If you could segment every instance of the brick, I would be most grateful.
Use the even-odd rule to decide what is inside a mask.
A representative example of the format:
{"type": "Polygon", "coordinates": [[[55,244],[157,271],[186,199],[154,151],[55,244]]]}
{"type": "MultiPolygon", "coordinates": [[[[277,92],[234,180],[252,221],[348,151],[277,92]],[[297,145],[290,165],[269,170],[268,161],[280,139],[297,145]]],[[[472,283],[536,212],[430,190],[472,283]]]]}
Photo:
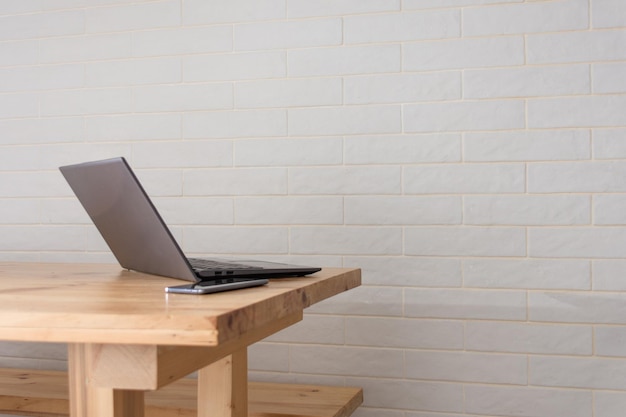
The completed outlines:
{"type": "Polygon", "coordinates": [[[34,119],[30,118],[7,120],[0,120],[0,134],[3,144],[8,145],[12,144],[37,143],[72,142],[82,141],[85,137],[84,130],[84,122],[82,117],[69,117],[67,118],[40,118],[34,119]]]}
{"type": "Polygon", "coordinates": [[[183,84],[169,85],[141,86],[134,88],[134,108],[136,112],[161,112],[184,111],[233,109],[233,88],[231,83],[212,83],[210,84],[195,84],[189,85],[183,84]]]}
{"type": "Polygon", "coordinates": [[[2,219],[1,224],[40,224],[42,216],[40,201],[33,199],[26,199],[4,198],[0,200],[0,218],[2,219]]]}
{"type": "Polygon", "coordinates": [[[626,59],[626,49],[617,46],[626,43],[626,31],[614,30],[605,31],[577,31],[560,33],[527,35],[527,64],[565,63],[572,62],[587,62],[626,59]]]}
{"type": "Polygon", "coordinates": [[[552,356],[531,356],[529,360],[529,367],[530,383],[533,385],[563,387],[595,389],[608,389],[623,390],[626,385],[625,381],[626,371],[626,364],[623,360],[592,358],[576,358],[552,356]]]}
{"type": "Polygon", "coordinates": [[[368,167],[332,167],[290,168],[289,173],[289,194],[310,195],[328,194],[335,195],[382,194],[399,194],[400,190],[401,168],[390,166],[368,167]]]}
{"type": "Polygon", "coordinates": [[[268,52],[254,52],[223,54],[201,55],[190,55],[183,58],[183,80],[187,82],[243,80],[252,80],[285,77],[287,68],[285,53],[281,51],[272,51],[268,52]]]}
{"type": "Polygon", "coordinates": [[[0,250],[5,251],[81,251],[85,249],[86,235],[84,226],[69,225],[55,226],[56,225],[44,226],[39,225],[37,226],[0,226],[0,232],[4,238],[0,242],[0,250]]]}
{"type": "Polygon", "coordinates": [[[3,357],[30,358],[35,359],[50,359],[62,361],[66,361],[67,355],[67,347],[62,343],[41,343],[19,342],[3,342],[0,347],[0,355],[3,357]]]}
{"type": "Polygon", "coordinates": [[[507,384],[527,384],[527,359],[524,355],[490,354],[467,352],[441,352],[419,351],[406,351],[406,373],[408,378],[423,380],[460,381],[507,384]]]}
{"type": "Polygon", "coordinates": [[[591,3],[592,22],[593,28],[603,28],[622,27],[626,26],[626,4],[619,0],[596,0],[591,3]]]}
{"type": "Polygon", "coordinates": [[[252,168],[245,169],[241,168],[231,169],[203,169],[186,171],[184,178],[184,191],[185,195],[207,196],[226,195],[224,196],[237,195],[281,195],[286,193],[287,189],[287,174],[285,169],[277,168],[260,168],[256,169],[252,168]]]}
{"type": "Polygon", "coordinates": [[[599,225],[626,225],[626,196],[618,194],[613,195],[609,194],[607,195],[598,195],[594,196],[593,202],[594,224],[599,225]]]}
{"type": "Polygon", "coordinates": [[[559,416],[584,417],[592,416],[593,400],[592,391],[549,389],[531,387],[524,387],[484,386],[472,385],[465,388],[466,407],[467,411],[474,414],[488,415],[516,415],[528,417],[559,416]],[[514,414],[510,410],[515,410],[514,414]]]}
{"type": "Polygon", "coordinates": [[[133,56],[178,55],[212,53],[232,51],[233,47],[232,32],[232,27],[228,25],[223,25],[219,26],[195,27],[182,27],[170,29],[162,29],[136,32],[132,32],[133,56]]]}
{"type": "Polygon", "coordinates": [[[611,127],[626,124],[626,115],[621,110],[626,104],[626,96],[614,95],[606,95],[602,96],[585,96],[565,98],[532,99],[528,101],[528,127],[535,128],[600,127],[604,126],[611,127]]]}
{"type": "MultiPolygon", "coordinates": [[[[62,371],[67,371],[67,362],[63,361],[46,359],[18,358],[2,358],[1,361],[2,366],[17,368],[46,369],[62,371]]],[[[49,261],[49,258],[56,259],[56,262],[70,261],[64,253],[49,252],[42,254],[38,259],[23,259],[24,262],[35,262],[37,261],[42,262],[49,261]]],[[[16,256],[14,253],[12,256],[16,256]]]]}
{"type": "Polygon", "coordinates": [[[458,350],[463,349],[464,345],[463,339],[464,327],[461,321],[435,320],[411,320],[395,318],[357,317],[348,317],[346,321],[346,344],[353,345],[398,348],[425,349],[435,349],[458,350]]]}
{"type": "Polygon", "coordinates": [[[125,61],[112,61],[92,63],[85,65],[85,87],[99,87],[120,86],[150,84],[173,83],[180,82],[182,78],[180,58],[159,58],[152,59],[125,61]]]}
{"type": "Polygon", "coordinates": [[[399,135],[355,136],[345,138],[345,164],[377,164],[402,163],[411,164],[423,162],[455,162],[461,160],[461,138],[459,134],[450,134],[399,135]]]}
{"type": "Polygon", "coordinates": [[[444,164],[442,165],[430,165],[408,166],[404,168],[403,184],[405,194],[437,194],[460,193],[464,194],[477,193],[502,193],[525,192],[525,171],[523,165],[519,164],[444,164]]]}
{"type": "Polygon", "coordinates": [[[348,256],[344,258],[344,266],[362,268],[362,284],[407,287],[460,287],[462,283],[462,272],[460,260],[445,258],[401,257],[390,257],[378,256],[374,257],[362,256],[348,256]]]}
{"type": "Polygon", "coordinates": [[[70,90],[63,90],[47,93],[42,96],[41,103],[41,114],[45,116],[60,116],[79,115],[102,114],[129,113],[132,107],[132,92],[130,88],[112,88],[108,89],[92,89],[70,90]]]}
{"type": "Polygon", "coordinates": [[[255,139],[237,140],[234,144],[234,166],[296,166],[319,165],[334,165],[342,163],[343,143],[341,137],[324,137],[322,138],[312,138],[292,139],[288,138],[268,139],[255,139]]]}
{"type": "Polygon", "coordinates": [[[40,1],[36,0],[25,0],[19,2],[5,1],[0,4],[0,15],[8,15],[25,13],[36,12],[41,10],[41,6],[40,1]]]}
{"type": "Polygon", "coordinates": [[[463,98],[474,99],[485,98],[562,96],[567,95],[587,94],[591,93],[590,78],[590,69],[588,65],[559,66],[523,67],[517,68],[469,70],[463,72],[463,98]]]}
{"type": "Polygon", "coordinates": [[[147,193],[153,198],[160,197],[170,197],[174,196],[179,197],[183,195],[183,174],[182,170],[162,169],[142,169],[134,171],[135,172],[147,193]]]}
{"type": "Polygon", "coordinates": [[[478,321],[468,321],[466,325],[465,339],[466,337],[465,349],[470,350],[496,352],[542,354],[569,355],[591,355],[593,350],[593,332],[591,326],[581,325],[560,325],[525,323],[513,323],[478,321]]]}
{"type": "MultiPolygon", "coordinates": [[[[87,237],[86,250],[92,252],[110,252],[109,248],[101,235],[93,225],[91,225],[86,227],[87,231],[87,237]]],[[[177,230],[173,230],[173,234],[176,240],[180,242],[180,236],[177,230]]]]}
{"type": "Polygon", "coordinates": [[[626,256],[626,228],[620,227],[609,227],[601,228],[586,227],[565,229],[547,228],[543,229],[537,228],[530,229],[529,235],[530,251],[530,256],[543,257],[574,258],[580,257],[585,258],[618,258],[626,256]]]}
{"type": "Polygon", "coordinates": [[[593,289],[603,291],[626,291],[626,283],[623,279],[623,272],[626,267],[626,260],[595,260],[592,262],[593,280],[593,289]]]}
{"type": "Polygon", "coordinates": [[[288,109],[288,130],[290,136],[337,135],[373,134],[386,133],[401,133],[401,107],[396,105],[382,106],[337,107],[288,109]]]}
{"type": "Polygon", "coordinates": [[[189,226],[183,230],[183,248],[186,253],[213,254],[261,254],[284,253],[288,252],[288,231],[286,227],[245,227],[213,226],[208,227],[197,226],[193,227],[189,226]]]}
{"type": "Polygon", "coordinates": [[[501,5],[486,7],[467,8],[463,10],[463,36],[480,36],[514,34],[526,34],[536,32],[554,32],[587,29],[589,21],[588,13],[589,9],[587,0],[566,0],[557,2],[530,2],[521,4],[501,5]]]}
{"type": "Polygon", "coordinates": [[[594,129],[593,132],[593,142],[592,140],[594,158],[599,159],[607,159],[626,158],[626,141],[624,140],[626,137],[626,129],[622,128],[594,129]]]}
{"type": "Polygon", "coordinates": [[[525,231],[520,228],[458,227],[448,226],[446,227],[415,227],[405,228],[405,254],[425,256],[526,256],[526,238],[525,231]]]}
{"type": "Polygon", "coordinates": [[[242,108],[300,107],[311,106],[342,105],[342,80],[338,78],[320,78],[316,79],[300,79],[266,80],[235,83],[235,108],[242,108]]]}
{"type": "Polygon", "coordinates": [[[0,172],[0,197],[14,198],[23,197],[49,197],[70,196],[72,191],[61,182],[59,177],[52,176],[49,172],[37,171],[27,172],[29,171],[19,172],[0,172]]]}
{"type": "Polygon", "coordinates": [[[521,36],[504,37],[426,41],[403,44],[403,71],[420,71],[454,69],[462,69],[521,65],[525,64],[524,53],[524,43],[521,36]]]}
{"type": "Polygon", "coordinates": [[[133,165],[139,168],[191,168],[195,167],[199,168],[214,167],[231,167],[233,157],[232,142],[228,140],[210,140],[206,141],[198,140],[193,141],[143,142],[133,144],[133,165]]]}
{"type": "Polygon", "coordinates": [[[402,301],[403,297],[401,288],[379,287],[372,287],[362,286],[358,288],[331,298],[308,308],[308,312],[323,314],[342,315],[368,316],[391,317],[403,317],[403,312],[402,301]]]}
{"type": "Polygon", "coordinates": [[[509,100],[507,101],[467,101],[446,103],[440,102],[413,104],[404,104],[403,111],[404,132],[433,132],[518,129],[525,127],[525,113],[524,102],[519,100],[509,100]]]}
{"type": "MultiPolygon", "coordinates": [[[[234,225],[233,206],[232,198],[208,197],[177,197],[157,197],[152,200],[164,220],[169,226],[184,225],[234,225]]],[[[136,157],[133,164],[140,167],[142,163],[135,163],[136,157]]]]}
{"type": "Polygon", "coordinates": [[[462,202],[460,197],[454,196],[433,197],[391,196],[380,197],[376,196],[353,196],[345,198],[345,223],[357,225],[399,225],[432,224],[460,224],[462,215],[462,202]]]}
{"type": "Polygon", "coordinates": [[[0,78],[2,81],[0,84],[0,92],[25,91],[71,88],[78,88],[83,86],[84,80],[84,69],[82,65],[68,65],[39,66],[25,67],[16,67],[0,69],[0,78]]]}
{"type": "Polygon", "coordinates": [[[394,0],[327,0],[312,2],[305,0],[288,0],[287,3],[288,14],[289,18],[341,15],[372,13],[390,11],[396,11],[400,9],[400,0],[394,0]]]}
{"type": "Polygon", "coordinates": [[[305,48],[338,45],[342,44],[342,20],[337,19],[322,19],[298,21],[263,22],[234,25],[234,50],[251,50],[284,49],[305,48]]]}
{"type": "MultiPolygon", "coordinates": [[[[49,253],[42,254],[30,252],[15,252],[7,251],[5,252],[0,252],[0,258],[2,261],[21,262],[41,262],[44,257],[48,258],[47,257],[51,254],[49,253]]],[[[20,360],[27,367],[32,365],[32,359],[20,360]]],[[[6,363],[7,359],[4,359],[1,363],[6,363]]],[[[10,360],[11,364],[15,361],[10,360]]]]}
{"type": "Polygon", "coordinates": [[[605,356],[622,357],[626,356],[623,347],[626,340],[626,326],[595,326],[594,339],[595,354],[599,356],[605,356]]]}
{"type": "Polygon", "coordinates": [[[131,3],[131,0],[56,0],[48,2],[41,2],[40,7],[43,10],[68,9],[81,8],[86,6],[89,7],[96,7],[101,6],[114,5],[122,3],[131,3]]]}
{"type": "Polygon", "coordinates": [[[344,17],[344,36],[346,44],[367,43],[412,41],[426,39],[439,39],[459,37],[461,31],[460,12],[456,10],[446,10],[442,11],[412,12],[355,16],[344,17]]]}
{"type": "Polygon", "coordinates": [[[510,132],[468,132],[464,134],[463,147],[463,156],[465,161],[477,162],[498,161],[558,161],[591,159],[590,146],[591,138],[588,130],[563,130],[535,131],[521,130],[510,132]]]}
{"type": "Polygon", "coordinates": [[[481,319],[526,321],[526,292],[510,290],[480,290],[468,291],[464,289],[405,289],[405,316],[420,318],[481,319]]]}
{"type": "Polygon", "coordinates": [[[594,394],[594,417],[609,417],[619,415],[626,405],[626,394],[619,392],[596,391],[594,394]]]}
{"type": "Polygon", "coordinates": [[[33,93],[19,94],[6,94],[0,95],[0,119],[8,118],[31,117],[37,117],[39,114],[39,96],[33,93]]]}
{"type": "Polygon", "coordinates": [[[6,66],[29,65],[33,65],[38,63],[39,48],[38,47],[38,41],[26,40],[28,41],[0,42],[0,67],[6,66]]]}
{"type": "Polygon", "coordinates": [[[393,349],[350,347],[318,346],[292,345],[290,353],[290,369],[294,372],[310,374],[320,373],[334,375],[369,376],[376,377],[399,378],[403,376],[404,362],[403,352],[401,350],[393,349]],[[378,359],[382,356],[386,357],[384,361],[378,359]],[[369,366],[363,366],[363,363],[369,363],[369,366]]]}
{"type": "Polygon", "coordinates": [[[0,41],[38,38],[43,37],[79,35],[84,33],[85,17],[83,10],[77,10],[75,11],[66,11],[43,13],[27,14],[12,16],[0,17],[0,41]]]}
{"type": "Polygon", "coordinates": [[[591,286],[591,266],[589,261],[583,260],[560,260],[534,259],[514,260],[508,259],[504,260],[496,259],[468,259],[463,262],[464,279],[463,284],[468,287],[495,288],[544,289],[555,289],[588,290],[591,286]]]}
{"type": "Polygon", "coordinates": [[[94,142],[121,141],[143,141],[173,139],[181,139],[181,132],[182,116],[178,114],[135,114],[125,115],[103,116],[90,116],[85,119],[86,140],[94,142]]]}
{"type": "Polygon", "coordinates": [[[199,112],[185,113],[183,119],[183,137],[190,139],[225,138],[283,136],[287,134],[287,116],[285,110],[256,110],[252,111],[231,111],[199,112]]]}
{"type": "Polygon", "coordinates": [[[501,3],[518,3],[523,0],[403,0],[403,9],[424,9],[448,7],[474,6],[501,3]]]}
{"type": "Polygon", "coordinates": [[[59,166],[67,165],[85,161],[111,158],[120,156],[124,156],[129,159],[131,155],[131,148],[129,144],[112,142],[99,144],[75,143],[45,144],[38,147],[40,164],[40,169],[54,172],[56,174],[59,166]]]}
{"type": "Polygon", "coordinates": [[[345,227],[329,227],[295,227],[291,229],[291,252],[298,254],[308,254],[383,255],[400,254],[402,243],[401,229],[391,227],[359,227],[355,226],[345,227]]]}
{"type": "Polygon", "coordinates": [[[330,76],[394,72],[400,71],[401,61],[401,50],[399,45],[389,44],[385,45],[359,46],[349,46],[296,50],[288,52],[289,77],[320,76],[330,76]]]}
{"type": "MultiPolygon", "coordinates": [[[[463,384],[419,381],[396,379],[348,378],[346,383],[351,386],[364,387],[364,407],[377,407],[404,410],[422,410],[440,412],[463,412],[463,384]]],[[[439,417],[438,412],[432,415],[439,417]]]]}
{"type": "Polygon", "coordinates": [[[593,82],[593,92],[597,94],[616,93],[626,93],[626,77],[623,76],[626,71],[626,63],[607,63],[605,64],[595,64],[592,66],[593,82]]]}
{"type": "Polygon", "coordinates": [[[290,347],[287,345],[282,345],[274,343],[264,343],[256,343],[250,346],[249,354],[248,368],[252,370],[260,371],[289,372],[289,353],[290,347]]]}
{"type": "Polygon", "coordinates": [[[235,223],[240,224],[277,224],[294,224],[307,225],[318,224],[323,225],[343,223],[343,201],[341,197],[304,197],[270,197],[236,198],[235,203],[235,223]]]}
{"type": "Polygon", "coordinates": [[[19,146],[15,147],[8,147],[2,150],[0,157],[1,171],[35,171],[42,168],[42,158],[40,148],[33,146],[19,146]]]}
{"type": "Polygon", "coordinates": [[[190,25],[213,24],[220,23],[280,19],[285,18],[285,0],[236,0],[230,1],[226,4],[217,0],[186,0],[182,6],[183,14],[183,25],[190,25]]]}
{"type": "Polygon", "coordinates": [[[457,99],[461,98],[461,77],[457,71],[448,71],[440,73],[408,74],[361,76],[345,77],[344,83],[345,104],[368,104],[447,100],[457,99]]]}
{"type": "Polygon", "coordinates": [[[589,196],[565,195],[517,195],[515,196],[468,196],[464,198],[464,213],[463,220],[464,224],[485,225],[574,225],[591,224],[591,205],[589,196]]]}
{"type": "Polygon", "coordinates": [[[86,18],[85,29],[87,33],[125,31],[177,26],[181,24],[181,9],[179,1],[163,1],[128,5],[113,6],[104,8],[86,9],[86,18]]]}
{"type": "Polygon", "coordinates": [[[130,33],[114,33],[112,34],[101,34],[85,35],[77,37],[51,38],[47,38],[41,39],[40,58],[42,63],[60,63],[82,61],[88,61],[112,59],[122,59],[132,57],[132,38],[130,33]]]}
{"type": "Polygon", "coordinates": [[[310,255],[290,254],[285,255],[275,255],[267,256],[266,258],[273,261],[303,265],[326,265],[329,267],[342,267],[342,257],[333,255],[310,255]]]}
{"type": "Polygon", "coordinates": [[[343,345],[345,342],[345,333],[346,327],[345,322],[345,318],[340,316],[330,316],[307,314],[305,319],[293,325],[270,336],[265,340],[271,342],[296,343],[309,343],[331,345],[343,345]]]}
{"type": "Polygon", "coordinates": [[[626,317],[622,313],[626,311],[626,294],[620,293],[598,292],[591,293],[571,292],[540,292],[529,292],[528,301],[529,320],[540,322],[579,323],[602,324],[626,324],[626,317]]]}
{"type": "Polygon", "coordinates": [[[626,190],[626,185],[621,179],[626,173],[626,164],[619,161],[613,161],[607,162],[602,161],[598,162],[577,162],[530,164],[528,170],[528,191],[532,193],[561,192],[622,192],[626,190]]]}

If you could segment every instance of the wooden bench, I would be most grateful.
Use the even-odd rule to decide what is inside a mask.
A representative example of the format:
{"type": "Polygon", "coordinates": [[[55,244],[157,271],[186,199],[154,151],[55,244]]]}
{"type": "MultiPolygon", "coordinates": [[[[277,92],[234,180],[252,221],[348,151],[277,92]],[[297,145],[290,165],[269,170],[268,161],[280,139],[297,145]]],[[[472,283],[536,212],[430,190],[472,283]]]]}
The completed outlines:
{"type": "MultiPolygon", "coordinates": [[[[249,415],[257,417],[349,417],[362,402],[363,397],[361,388],[250,382],[248,394],[249,400],[249,415]]],[[[0,370],[0,413],[41,417],[56,417],[69,415],[68,385],[67,372],[57,371],[39,371],[6,368],[0,370]]],[[[185,378],[175,382],[157,391],[146,392],[146,417],[188,417],[196,416],[196,383],[194,379],[185,378]]]]}

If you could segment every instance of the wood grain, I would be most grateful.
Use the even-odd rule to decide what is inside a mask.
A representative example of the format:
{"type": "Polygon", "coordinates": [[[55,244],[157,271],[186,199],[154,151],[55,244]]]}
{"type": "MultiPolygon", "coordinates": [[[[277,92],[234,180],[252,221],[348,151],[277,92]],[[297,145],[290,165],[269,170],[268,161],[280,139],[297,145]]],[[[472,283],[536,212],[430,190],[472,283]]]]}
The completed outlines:
{"type": "Polygon", "coordinates": [[[248,417],[247,349],[243,348],[224,358],[203,368],[198,371],[198,406],[197,413],[198,417],[248,417]]]}
{"type": "Polygon", "coordinates": [[[274,279],[266,286],[201,296],[164,293],[165,286],[180,284],[179,280],[154,276],[120,269],[117,265],[4,263],[0,264],[0,340],[94,343],[111,343],[192,346],[214,346],[236,339],[246,332],[297,312],[317,302],[360,285],[360,269],[327,268],[309,277],[274,279]]]}
{"type": "MultiPolygon", "coordinates": [[[[358,388],[254,382],[248,382],[248,404],[250,417],[285,417],[289,416],[324,417],[348,417],[363,401],[362,390],[358,388]]],[[[68,374],[60,371],[36,371],[20,369],[0,369],[0,413],[42,417],[56,417],[67,416],[69,412],[68,391],[68,374]]],[[[197,381],[193,379],[182,379],[160,390],[146,393],[145,398],[146,408],[145,415],[152,417],[195,417],[197,410],[196,406],[197,396],[197,381]]]]}
{"type": "Polygon", "coordinates": [[[93,352],[89,356],[93,359],[89,364],[91,381],[99,386],[106,387],[136,390],[155,390],[186,376],[191,373],[265,338],[301,320],[303,312],[299,312],[260,327],[244,334],[240,338],[215,346],[204,347],[192,346],[160,346],[105,344],[89,344],[86,349],[93,352]]]}
{"type": "Polygon", "coordinates": [[[71,417],[142,417],[144,408],[144,390],[155,389],[199,369],[197,414],[203,417],[247,417],[247,346],[300,320],[303,309],[317,302],[360,285],[360,269],[327,268],[309,277],[275,279],[265,286],[201,296],[164,293],[165,286],[179,284],[177,280],[121,270],[116,265],[0,263],[0,340],[44,342],[64,342],[69,344],[69,408],[71,417]]]}

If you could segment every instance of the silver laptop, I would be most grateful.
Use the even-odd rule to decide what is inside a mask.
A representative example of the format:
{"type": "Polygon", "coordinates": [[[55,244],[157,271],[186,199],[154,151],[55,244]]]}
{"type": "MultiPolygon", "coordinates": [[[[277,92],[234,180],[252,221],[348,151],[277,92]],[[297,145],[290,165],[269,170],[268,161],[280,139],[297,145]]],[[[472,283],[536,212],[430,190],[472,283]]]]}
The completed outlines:
{"type": "Polygon", "coordinates": [[[307,275],[318,271],[322,268],[309,267],[262,261],[239,261],[233,262],[221,259],[187,258],[184,254],[127,162],[123,157],[59,167],[61,172],[122,267],[126,269],[191,281],[195,283],[214,282],[229,278],[252,278],[257,279],[307,275]]]}

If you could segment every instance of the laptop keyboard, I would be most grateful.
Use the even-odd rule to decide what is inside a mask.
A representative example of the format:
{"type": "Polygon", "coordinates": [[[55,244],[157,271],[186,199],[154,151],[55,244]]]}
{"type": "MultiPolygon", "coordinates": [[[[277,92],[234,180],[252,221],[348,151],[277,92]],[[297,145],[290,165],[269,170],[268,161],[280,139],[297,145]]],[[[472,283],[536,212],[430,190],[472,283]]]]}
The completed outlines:
{"type": "Polygon", "coordinates": [[[232,262],[222,262],[213,260],[198,258],[188,258],[191,265],[194,270],[231,270],[254,269],[258,268],[253,266],[243,264],[239,264],[232,262]]]}

